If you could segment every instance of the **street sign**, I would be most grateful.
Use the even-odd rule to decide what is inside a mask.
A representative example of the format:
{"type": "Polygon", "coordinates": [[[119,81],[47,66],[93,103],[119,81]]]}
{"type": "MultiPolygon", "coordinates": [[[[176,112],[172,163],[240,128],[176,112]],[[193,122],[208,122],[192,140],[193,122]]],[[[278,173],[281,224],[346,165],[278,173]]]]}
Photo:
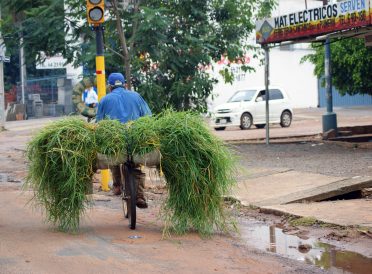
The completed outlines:
{"type": "Polygon", "coordinates": [[[370,10],[370,0],[348,0],[319,7],[305,10],[262,20],[256,21],[256,42],[262,44],[275,43],[303,38],[310,38],[329,33],[360,27],[371,25],[371,17],[372,10],[370,10]]]}
{"type": "Polygon", "coordinates": [[[64,56],[58,55],[54,55],[56,56],[47,57],[42,61],[38,61],[36,64],[36,69],[60,69],[65,68],[65,64],[67,60],[62,57],[64,56]]]}

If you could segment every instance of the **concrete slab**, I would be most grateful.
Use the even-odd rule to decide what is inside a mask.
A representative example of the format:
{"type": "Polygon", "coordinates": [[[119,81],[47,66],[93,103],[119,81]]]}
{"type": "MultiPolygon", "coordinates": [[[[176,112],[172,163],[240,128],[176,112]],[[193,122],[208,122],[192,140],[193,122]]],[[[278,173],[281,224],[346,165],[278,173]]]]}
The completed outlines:
{"type": "Polygon", "coordinates": [[[297,192],[288,189],[289,193],[280,197],[276,197],[256,203],[257,206],[271,205],[276,204],[284,204],[309,201],[315,202],[316,201],[321,201],[329,198],[334,197],[370,187],[372,187],[372,177],[368,176],[357,176],[357,177],[340,180],[326,184],[317,186],[311,189],[301,190],[297,192]]]}
{"type": "Polygon", "coordinates": [[[288,172],[292,170],[293,169],[283,168],[271,168],[257,167],[253,167],[248,169],[243,168],[238,171],[238,175],[237,180],[240,181],[244,181],[244,180],[256,178],[263,177],[280,173],[288,172]]]}
{"type": "Polygon", "coordinates": [[[245,179],[239,181],[237,186],[233,191],[232,196],[240,201],[244,205],[253,205],[259,207],[271,205],[277,205],[284,204],[307,201],[321,201],[333,197],[370,187],[372,187],[372,176],[359,176],[352,178],[336,177],[319,174],[309,173],[283,169],[273,170],[258,169],[253,171],[249,177],[242,177],[245,179]]]}
{"type": "Polygon", "coordinates": [[[304,217],[313,217],[324,222],[344,226],[359,226],[372,228],[372,200],[368,199],[356,199],[352,200],[345,200],[309,203],[298,203],[283,205],[275,205],[262,207],[262,211],[269,213],[284,213],[304,217]]]}
{"type": "MultiPolygon", "coordinates": [[[[234,189],[232,194],[234,198],[240,200],[243,205],[265,206],[278,204],[277,200],[282,197],[286,197],[292,193],[305,193],[315,188],[324,186],[347,178],[327,176],[319,174],[308,173],[293,171],[287,171],[266,176],[253,178],[242,181],[240,181],[235,189],[234,189]]],[[[286,200],[285,202],[291,202],[286,200]]]]}

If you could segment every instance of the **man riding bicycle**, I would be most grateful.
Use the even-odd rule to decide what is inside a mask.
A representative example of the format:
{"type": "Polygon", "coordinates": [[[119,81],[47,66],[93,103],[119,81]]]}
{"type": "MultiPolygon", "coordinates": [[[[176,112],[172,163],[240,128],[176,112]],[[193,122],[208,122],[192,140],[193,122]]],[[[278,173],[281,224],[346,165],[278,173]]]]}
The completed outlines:
{"type": "MultiPolygon", "coordinates": [[[[125,123],[129,121],[135,120],[143,116],[150,115],[152,114],[147,104],[140,94],[134,91],[128,90],[125,87],[125,78],[123,74],[119,73],[111,73],[108,78],[108,84],[111,92],[102,98],[98,105],[97,115],[96,118],[97,122],[103,119],[109,119],[118,120],[122,123],[125,123]]],[[[147,208],[148,206],[144,194],[145,174],[141,171],[140,166],[135,166],[134,173],[138,186],[136,206],[140,208],[147,208]]],[[[113,176],[113,192],[116,196],[121,194],[121,187],[123,180],[120,170],[120,166],[114,166],[110,168],[113,176]]]]}

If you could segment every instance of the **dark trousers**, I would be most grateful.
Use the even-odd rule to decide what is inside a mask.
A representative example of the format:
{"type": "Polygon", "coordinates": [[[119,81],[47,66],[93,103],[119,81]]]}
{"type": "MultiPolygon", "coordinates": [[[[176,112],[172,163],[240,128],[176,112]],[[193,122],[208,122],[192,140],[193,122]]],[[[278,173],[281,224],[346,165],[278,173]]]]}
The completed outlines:
{"type": "MultiPolygon", "coordinates": [[[[134,175],[137,185],[137,198],[145,199],[144,195],[145,181],[146,176],[144,172],[141,171],[140,166],[136,166],[134,169],[134,175]]],[[[120,166],[118,165],[119,166],[114,166],[110,167],[113,179],[113,186],[116,187],[121,186],[124,182],[124,174],[122,174],[120,166]]]]}

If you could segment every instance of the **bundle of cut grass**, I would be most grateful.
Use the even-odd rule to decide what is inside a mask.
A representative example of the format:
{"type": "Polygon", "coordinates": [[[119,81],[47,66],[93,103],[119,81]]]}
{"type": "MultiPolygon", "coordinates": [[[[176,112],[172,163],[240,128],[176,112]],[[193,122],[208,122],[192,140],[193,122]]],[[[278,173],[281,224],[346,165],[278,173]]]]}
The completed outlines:
{"type": "Polygon", "coordinates": [[[162,157],[161,168],[165,176],[168,196],[162,210],[165,226],[164,232],[174,231],[182,234],[192,228],[205,236],[217,229],[225,232],[230,229],[230,223],[224,212],[223,199],[234,183],[234,159],[230,151],[222,142],[212,135],[202,119],[196,114],[185,112],[166,111],[160,115],[151,117],[144,117],[124,125],[116,121],[107,120],[101,121],[94,129],[88,124],[78,119],[66,119],[51,125],[38,134],[29,144],[28,157],[30,164],[28,183],[35,191],[35,197],[46,209],[48,220],[56,224],[61,228],[66,230],[77,230],[79,223],[79,217],[84,213],[88,200],[85,195],[92,176],[97,152],[116,158],[123,154],[136,155],[143,155],[154,150],[159,150],[162,157]]]}
{"type": "Polygon", "coordinates": [[[129,125],[127,134],[127,140],[129,144],[128,149],[128,153],[132,155],[143,155],[151,152],[154,150],[160,150],[160,138],[158,126],[158,122],[157,117],[146,116],[140,118],[134,122],[129,125]]]}
{"type": "Polygon", "coordinates": [[[128,146],[126,135],[127,137],[127,126],[122,124],[117,120],[101,120],[98,127],[96,127],[95,134],[96,143],[98,152],[102,154],[116,158],[123,154],[126,154],[128,146]]]}
{"type": "Polygon", "coordinates": [[[72,118],[67,118],[51,124],[38,133],[31,141],[28,145],[27,154],[29,165],[28,176],[25,184],[34,190],[34,201],[44,207],[46,212],[46,219],[56,225],[62,230],[67,231],[76,231],[79,227],[80,216],[85,212],[86,207],[90,204],[90,200],[86,194],[90,191],[93,172],[93,165],[96,158],[96,146],[92,127],[88,124],[80,119],[72,118]]]}
{"type": "Polygon", "coordinates": [[[199,115],[187,112],[177,112],[167,111],[158,117],[156,127],[159,133],[161,144],[160,149],[162,156],[162,167],[167,182],[168,196],[164,208],[164,216],[166,223],[178,233],[183,233],[190,229],[194,229],[204,235],[208,235],[215,229],[223,231],[228,231],[233,223],[225,215],[223,204],[223,198],[234,184],[234,158],[230,151],[220,140],[213,136],[199,115]]]}

